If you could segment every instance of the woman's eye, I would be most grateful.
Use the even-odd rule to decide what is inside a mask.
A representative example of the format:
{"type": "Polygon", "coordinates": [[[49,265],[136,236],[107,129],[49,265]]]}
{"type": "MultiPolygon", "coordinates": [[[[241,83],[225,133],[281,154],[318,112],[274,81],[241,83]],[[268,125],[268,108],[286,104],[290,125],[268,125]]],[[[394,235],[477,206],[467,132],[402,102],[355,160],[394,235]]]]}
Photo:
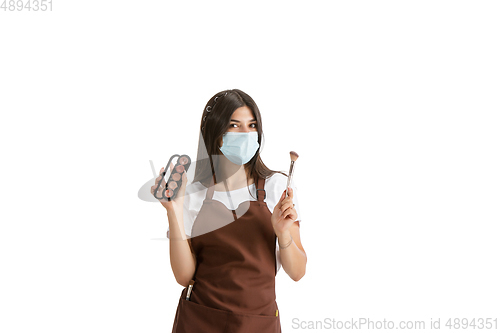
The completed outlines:
{"type": "MultiPolygon", "coordinates": [[[[249,125],[249,127],[254,128],[258,127],[257,126],[257,124],[255,123],[253,123],[249,125]]],[[[235,123],[233,123],[229,125],[230,127],[234,128],[233,126],[237,127],[239,125],[235,123]]]]}

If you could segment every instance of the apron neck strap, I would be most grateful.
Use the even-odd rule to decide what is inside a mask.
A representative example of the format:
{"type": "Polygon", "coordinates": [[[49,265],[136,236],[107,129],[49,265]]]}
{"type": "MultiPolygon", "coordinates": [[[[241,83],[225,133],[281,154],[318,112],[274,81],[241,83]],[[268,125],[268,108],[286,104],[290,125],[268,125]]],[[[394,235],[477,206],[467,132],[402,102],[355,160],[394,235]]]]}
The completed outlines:
{"type": "Polygon", "coordinates": [[[256,189],[257,191],[258,201],[263,202],[266,197],[266,193],[264,187],[265,183],[265,179],[264,179],[260,177],[259,176],[256,189]]]}
{"type": "Polygon", "coordinates": [[[211,200],[213,196],[214,188],[215,180],[214,182],[215,176],[216,175],[212,175],[210,184],[207,191],[206,195],[206,199],[210,199],[211,200]]]}

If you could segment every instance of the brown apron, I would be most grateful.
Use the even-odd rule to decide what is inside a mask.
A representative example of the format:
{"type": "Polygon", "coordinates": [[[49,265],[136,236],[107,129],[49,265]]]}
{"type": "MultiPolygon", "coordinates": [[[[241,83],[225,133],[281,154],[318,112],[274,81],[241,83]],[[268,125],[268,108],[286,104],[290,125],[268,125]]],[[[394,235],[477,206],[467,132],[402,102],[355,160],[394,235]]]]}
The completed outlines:
{"type": "Polygon", "coordinates": [[[187,287],[182,290],[173,325],[172,333],[281,333],[279,310],[275,300],[276,252],[276,237],[271,221],[271,214],[265,202],[264,179],[259,178],[257,184],[258,201],[249,201],[241,203],[236,210],[230,210],[222,203],[213,199],[214,183],[213,177],[201,209],[193,225],[191,243],[197,258],[196,270],[193,278],[195,282],[191,292],[190,299],[186,301],[187,287]]]}

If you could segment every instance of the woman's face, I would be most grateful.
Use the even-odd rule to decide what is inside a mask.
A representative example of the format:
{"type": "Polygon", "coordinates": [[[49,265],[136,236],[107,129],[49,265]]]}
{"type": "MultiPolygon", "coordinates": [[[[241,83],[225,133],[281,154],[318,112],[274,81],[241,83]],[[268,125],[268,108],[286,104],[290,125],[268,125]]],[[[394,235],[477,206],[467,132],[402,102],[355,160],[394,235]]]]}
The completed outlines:
{"type": "MultiPolygon", "coordinates": [[[[257,131],[257,123],[255,119],[251,110],[246,106],[242,106],[244,107],[237,108],[233,113],[231,117],[230,124],[227,132],[248,132],[257,131]]],[[[221,147],[223,143],[222,136],[219,140],[219,147],[221,147]]]]}
{"type": "Polygon", "coordinates": [[[257,123],[255,119],[251,110],[247,106],[243,106],[235,110],[232,115],[229,127],[228,132],[248,132],[257,131],[257,123]]]}

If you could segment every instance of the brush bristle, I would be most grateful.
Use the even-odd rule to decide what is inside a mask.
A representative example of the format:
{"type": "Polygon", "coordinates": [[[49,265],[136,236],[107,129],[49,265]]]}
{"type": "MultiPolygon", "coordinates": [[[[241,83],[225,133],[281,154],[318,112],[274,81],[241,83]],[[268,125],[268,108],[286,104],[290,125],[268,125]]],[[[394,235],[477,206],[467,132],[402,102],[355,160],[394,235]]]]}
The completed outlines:
{"type": "Polygon", "coordinates": [[[299,155],[294,151],[290,151],[290,156],[291,160],[295,162],[298,159],[299,155]]]}

